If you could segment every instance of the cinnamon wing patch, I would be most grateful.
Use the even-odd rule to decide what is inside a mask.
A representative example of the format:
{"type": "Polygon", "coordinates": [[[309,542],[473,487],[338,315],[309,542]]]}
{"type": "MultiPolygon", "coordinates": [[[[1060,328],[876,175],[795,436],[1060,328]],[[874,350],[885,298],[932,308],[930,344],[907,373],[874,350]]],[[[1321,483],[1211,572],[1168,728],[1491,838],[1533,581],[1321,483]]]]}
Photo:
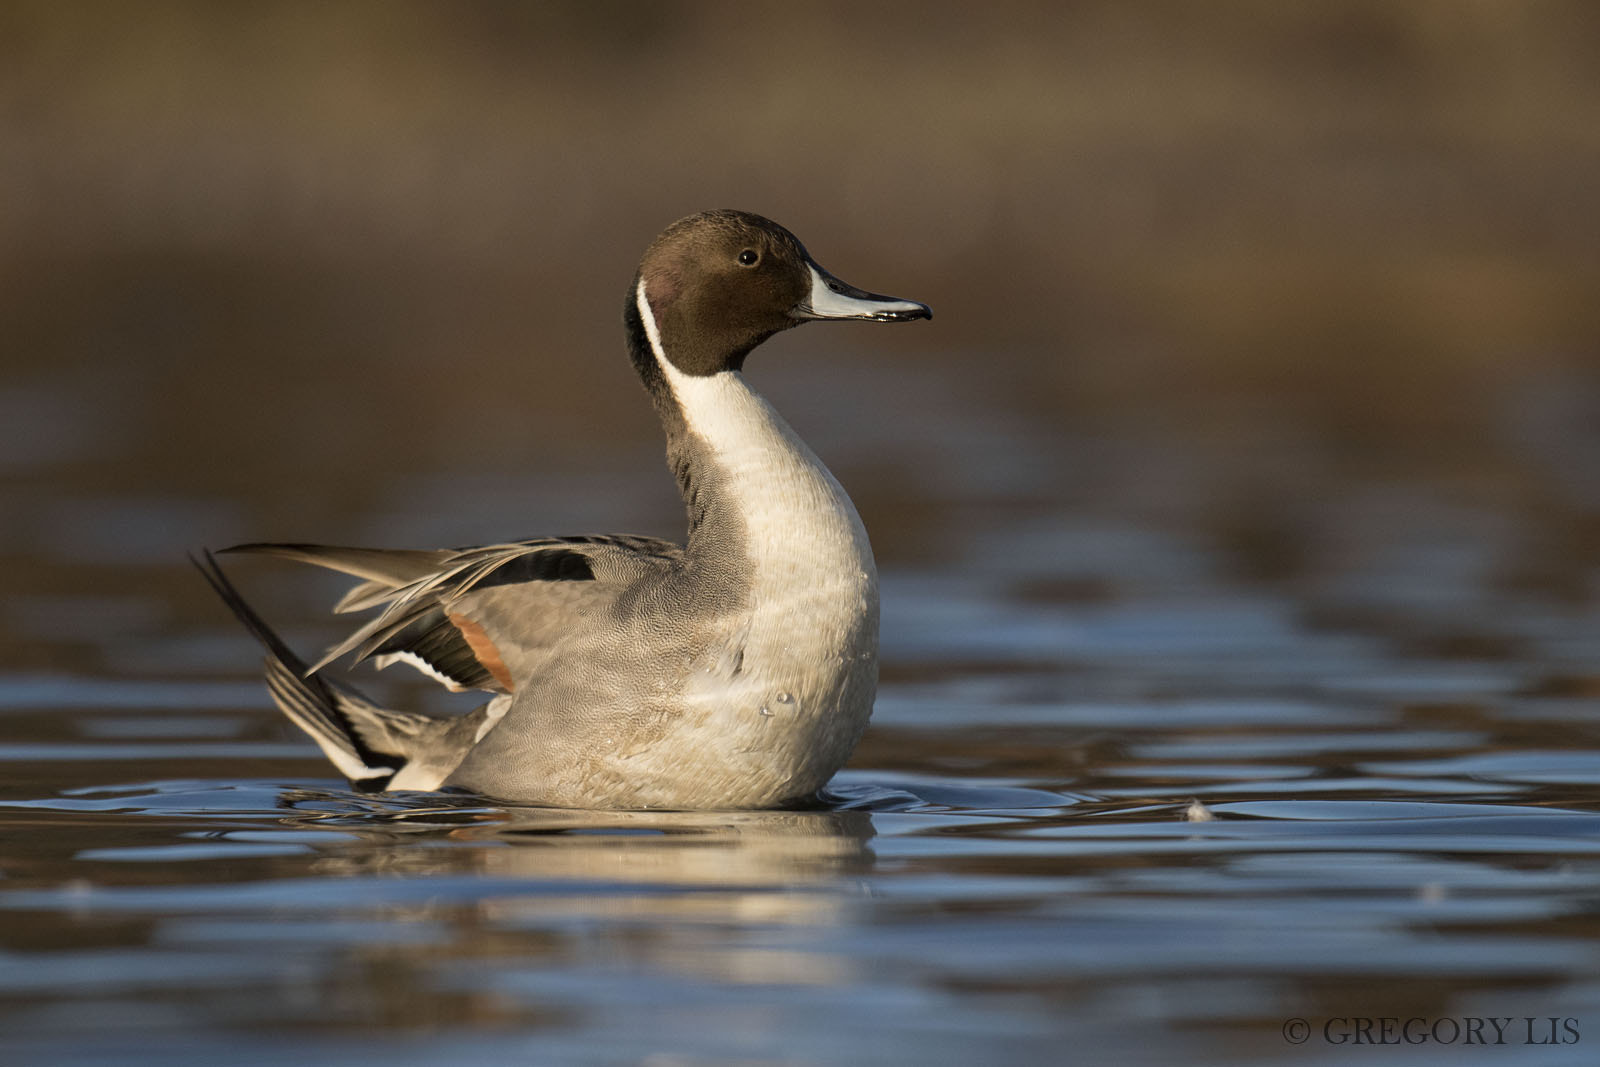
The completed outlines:
{"type": "Polygon", "coordinates": [[[459,632],[479,666],[507,693],[514,691],[514,681],[498,650],[482,626],[461,614],[451,613],[446,616],[459,632]]]}

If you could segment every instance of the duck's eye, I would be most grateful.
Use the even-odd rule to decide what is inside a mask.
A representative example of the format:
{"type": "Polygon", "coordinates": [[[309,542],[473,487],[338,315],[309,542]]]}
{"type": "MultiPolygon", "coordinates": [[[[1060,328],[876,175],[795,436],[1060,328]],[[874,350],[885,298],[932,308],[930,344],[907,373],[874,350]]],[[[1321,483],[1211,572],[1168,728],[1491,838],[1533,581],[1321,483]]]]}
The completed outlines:
{"type": "Polygon", "coordinates": [[[737,257],[740,264],[747,267],[754,267],[760,260],[760,254],[757,250],[748,248],[741,251],[737,257]]]}

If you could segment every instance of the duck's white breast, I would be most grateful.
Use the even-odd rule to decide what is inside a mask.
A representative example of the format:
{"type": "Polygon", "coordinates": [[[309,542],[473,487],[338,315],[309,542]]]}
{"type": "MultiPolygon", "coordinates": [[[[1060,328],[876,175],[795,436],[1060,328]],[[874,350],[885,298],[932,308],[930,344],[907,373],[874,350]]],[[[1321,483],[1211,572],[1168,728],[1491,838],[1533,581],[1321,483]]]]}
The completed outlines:
{"type": "Polygon", "coordinates": [[[736,509],[745,536],[739,548],[748,566],[740,611],[721,622],[722,640],[688,676],[682,698],[690,722],[699,719],[706,743],[706,773],[716,774],[718,760],[728,771],[759,778],[767,767],[775,777],[818,780],[805,788],[818,788],[849,756],[870,714],[877,673],[878,591],[876,569],[864,526],[840,484],[773,408],[734,370],[707,376],[685,375],[662,357],[653,319],[641,294],[641,318],[691,434],[700,439],[717,478],[722,501],[736,509]]]}

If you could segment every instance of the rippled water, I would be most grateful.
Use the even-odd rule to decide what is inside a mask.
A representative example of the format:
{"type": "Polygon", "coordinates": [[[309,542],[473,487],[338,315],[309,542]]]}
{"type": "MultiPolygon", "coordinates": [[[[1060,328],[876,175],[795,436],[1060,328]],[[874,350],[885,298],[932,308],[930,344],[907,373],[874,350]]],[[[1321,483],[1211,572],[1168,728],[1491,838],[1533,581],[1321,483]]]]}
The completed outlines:
{"type": "MultiPolygon", "coordinates": [[[[183,548],[251,536],[237,506],[138,483],[109,494],[93,478],[52,467],[5,489],[12,567],[29,577],[4,603],[9,646],[0,676],[0,1045],[5,1063],[501,1062],[794,1063],[1320,1062],[1352,1056],[1360,1019],[1427,1020],[1426,1042],[1360,1049],[1359,1062],[1460,1063],[1467,1019],[1515,1019],[1493,1063],[1589,1063],[1600,1037],[1599,585],[1590,550],[1564,550],[1551,514],[1426,479],[1315,483],[1287,512],[1219,516],[1194,503],[1224,495],[1236,462],[1149,438],[1087,440],[962,391],[922,384],[915,420],[889,422],[918,476],[911,487],[879,466],[885,442],[851,406],[811,434],[861,502],[884,555],[884,682],[869,737],[815,811],[691,814],[509,809],[454,795],[356,796],[268,703],[249,644],[181,562],[183,548]],[[1101,482],[1066,472],[1098,456],[1101,482]]],[[[593,516],[506,531],[506,501],[468,478],[397,479],[325,536],[393,543],[588,528],[593,516]]],[[[322,579],[264,566],[237,568],[242,583],[304,648],[321,642],[322,579]]],[[[640,447],[614,498],[552,479],[529,489],[627,526],[666,484],[653,451],[640,447]]],[[[806,410],[803,372],[775,377],[789,405],[806,410]]]]}

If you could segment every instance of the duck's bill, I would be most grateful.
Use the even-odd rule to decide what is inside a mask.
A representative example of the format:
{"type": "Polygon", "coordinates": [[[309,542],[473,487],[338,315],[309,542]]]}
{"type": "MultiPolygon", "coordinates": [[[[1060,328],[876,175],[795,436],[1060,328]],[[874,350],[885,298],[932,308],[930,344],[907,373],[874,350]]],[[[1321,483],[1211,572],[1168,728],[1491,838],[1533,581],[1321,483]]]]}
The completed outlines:
{"type": "Polygon", "coordinates": [[[795,318],[803,320],[865,320],[885,322],[898,322],[932,318],[931,308],[921,303],[866,292],[841,281],[814,264],[810,264],[811,292],[789,313],[795,318]]]}

